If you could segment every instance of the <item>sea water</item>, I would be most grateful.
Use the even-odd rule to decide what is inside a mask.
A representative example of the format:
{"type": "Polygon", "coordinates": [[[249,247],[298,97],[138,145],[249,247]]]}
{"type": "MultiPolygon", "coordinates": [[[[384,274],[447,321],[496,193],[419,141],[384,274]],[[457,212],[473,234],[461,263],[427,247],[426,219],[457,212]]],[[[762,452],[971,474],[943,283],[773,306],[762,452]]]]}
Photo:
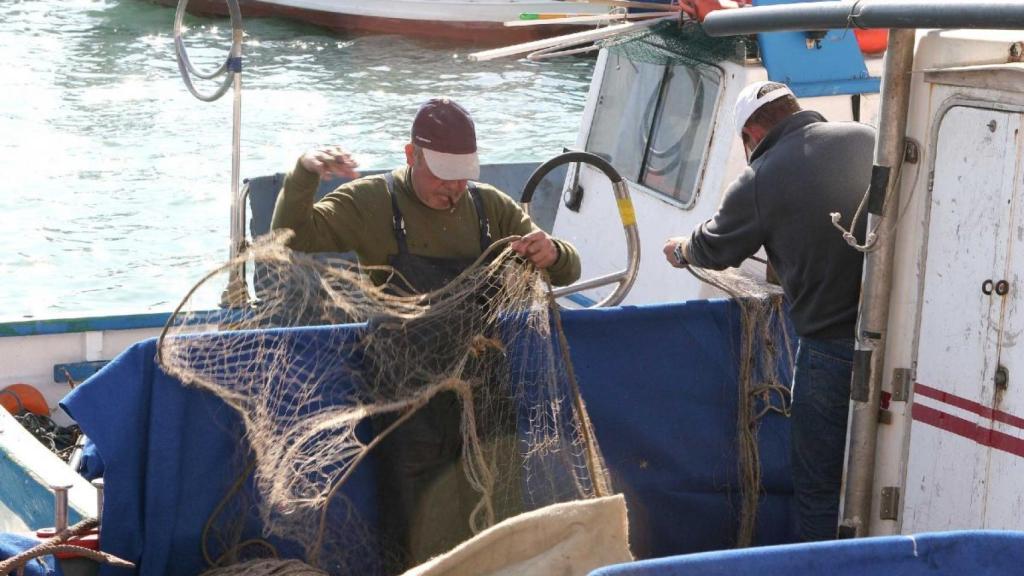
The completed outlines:
{"type": "MultiPolygon", "coordinates": [[[[0,319],[9,319],[171,310],[198,279],[227,259],[229,242],[232,108],[232,93],[210,104],[190,96],[178,74],[173,39],[174,10],[139,0],[4,0],[0,5],[0,163],[5,189],[0,196],[0,319]]],[[[242,178],[288,171],[304,149],[334,143],[350,149],[364,168],[390,168],[401,164],[413,114],[424,99],[448,95],[474,113],[482,162],[541,161],[574,143],[593,66],[592,59],[572,58],[536,63],[518,59],[474,64],[465,57],[475,47],[379,35],[346,36],[274,18],[244,21],[241,153],[242,178]]],[[[186,40],[192,62],[203,71],[217,67],[224,59],[231,35],[228,19],[188,18],[186,40]]],[[[218,290],[206,290],[198,304],[216,307],[218,290]]]]}

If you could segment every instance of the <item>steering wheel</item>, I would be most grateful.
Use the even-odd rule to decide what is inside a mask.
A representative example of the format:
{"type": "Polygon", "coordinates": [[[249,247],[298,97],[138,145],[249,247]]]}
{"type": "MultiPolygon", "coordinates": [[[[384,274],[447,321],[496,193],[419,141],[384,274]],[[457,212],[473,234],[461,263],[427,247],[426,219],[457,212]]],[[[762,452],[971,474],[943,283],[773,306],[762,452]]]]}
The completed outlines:
{"type": "Polygon", "coordinates": [[[625,269],[609,274],[586,280],[581,280],[569,286],[555,289],[553,293],[557,298],[608,284],[618,284],[615,290],[592,307],[615,306],[622,302],[634,283],[639,269],[640,257],[640,244],[634,209],[629,192],[628,184],[606,160],[590,152],[572,151],[558,155],[540,165],[532,174],[524,187],[521,199],[522,208],[529,214],[529,205],[536,188],[547,174],[557,167],[570,163],[583,163],[591,165],[605,174],[612,183],[612,187],[626,238],[627,250],[627,264],[625,269]]]}

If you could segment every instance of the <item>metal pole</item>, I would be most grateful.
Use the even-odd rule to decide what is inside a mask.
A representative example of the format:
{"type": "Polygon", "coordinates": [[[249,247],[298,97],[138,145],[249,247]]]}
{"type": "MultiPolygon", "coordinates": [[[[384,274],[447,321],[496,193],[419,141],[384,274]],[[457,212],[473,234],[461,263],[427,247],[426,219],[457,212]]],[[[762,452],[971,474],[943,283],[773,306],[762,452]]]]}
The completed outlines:
{"type": "MultiPolygon", "coordinates": [[[[183,39],[183,21],[189,0],[178,0],[173,30],[178,67],[182,78],[188,90],[197,98],[206,102],[213,102],[225,94],[229,88],[234,88],[232,144],[230,239],[229,257],[233,263],[245,250],[244,219],[245,207],[239,191],[240,171],[241,84],[243,30],[239,0],[227,0],[232,29],[232,42],[228,57],[221,66],[211,72],[198,71],[191,63],[183,39]],[[201,93],[192,82],[192,75],[209,81],[224,74],[224,80],[216,90],[208,94],[201,93]]],[[[221,297],[221,307],[236,308],[249,304],[244,261],[229,268],[229,279],[221,297]]]]}
{"type": "Polygon", "coordinates": [[[91,483],[96,490],[97,506],[96,518],[98,522],[102,522],[102,518],[104,503],[104,494],[105,482],[103,478],[98,478],[91,481],[91,483]]]}
{"type": "Polygon", "coordinates": [[[68,492],[72,486],[69,484],[53,484],[50,487],[53,492],[54,498],[54,534],[58,534],[68,527],[68,492]]]}
{"type": "Polygon", "coordinates": [[[234,35],[228,70],[232,70],[233,92],[232,163],[231,176],[230,239],[229,257],[233,265],[229,269],[228,283],[222,295],[222,307],[229,308],[242,307],[248,303],[248,294],[244,262],[237,260],[245,252],[244,207],[239,189],[240,181],[240,138],[241,116],[241,55],[242,29],[240,25],[233,30],[234,35]]]}
{"type": "Polygon", "coordinates": [[[945,0],[941,2],[926,2],[919,0],[847,0],[838,2],[815,2],[762,6],[741,10],[721,10],[710,13],[703,22],[703,29],[711,36],[721,36],[770,32],[860,28],[888,28],[893,29],[928,28],[1014,29],[1024,27],[1024,4],[1018,0],[945,0]]]}
{"type": "Polygon", "coordinates": [[[915,30],[890,30],[881,89],[882,98],[868,206],[869,212],[867,228],[878,235],[874,250],[866,254],[864,267],[851,392],[851,410],[844,504],[840,535],[858,537],[867,535],[872,498],[880,396],[884,364],[885,338],[889,316],[899,192],[894,177],[903,159],[915,36],[915,30]]]}

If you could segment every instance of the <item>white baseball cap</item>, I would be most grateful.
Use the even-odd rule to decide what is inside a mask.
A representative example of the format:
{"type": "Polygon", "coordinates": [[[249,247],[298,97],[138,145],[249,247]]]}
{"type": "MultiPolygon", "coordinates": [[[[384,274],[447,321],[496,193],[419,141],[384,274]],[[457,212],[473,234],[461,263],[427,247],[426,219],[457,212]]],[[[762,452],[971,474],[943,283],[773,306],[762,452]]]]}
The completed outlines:
{"type": "Polygon", "coordinates": [[[793,93],[785,84],[769,81],[759,81],[746,86],[740,93],[735,104],[734,117],[737,132],[741,137],[743,128],[752,115],[764,105],[777,99],[786,96],[795,97],[793,93]]]}

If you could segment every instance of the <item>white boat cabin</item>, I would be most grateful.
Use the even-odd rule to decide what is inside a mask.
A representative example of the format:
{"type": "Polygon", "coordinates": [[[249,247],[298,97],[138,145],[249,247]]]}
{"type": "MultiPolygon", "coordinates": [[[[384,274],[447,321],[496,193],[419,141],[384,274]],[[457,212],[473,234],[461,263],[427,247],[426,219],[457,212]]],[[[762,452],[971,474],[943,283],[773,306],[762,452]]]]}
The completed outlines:
{"type": "MultiPolygon", "coordinates": [[[[1024,529],[1024,497],[1018,484],[1024,476],[1024,389],[1013,377],[1024,369],[1024,350],[1016,346],[1024,328],[1019,290],[1024,269],[1024,134],[1024,31],[920,31],[917,38],[906,136],[910,149],[900,170],[898,231],[875,468],[869,535],[964,529],[1024,529]]],[[[743,86],[762,79],[789,80],[774,73],[763,41],[761,59],[702,58],[699,52],[667,58],[666,64],[629,58],[629,50],[601,50],[576,147],[606,157],[628,181],[641,238],[640,270],[625,305],[714,297],[715,291],[666,264],[661,251],[665,238],[686,234],[714,213],[728,184],[745,166],[745,157],[732,120],[733,102],[743,86]]],[[[586,165],[569,171],[553,232],[574,242],[581,252],[584,279],[622,270],[626,255],[619,214],[606,176],[586,165]]],[[[805,108],[820,110],[828,119],[878,122],[878,93],[838,94],[825,87],[793,86],[805,108]]],[[[611,285],[568,297],[584,307],[607,296],[611,285]]],[[[883,64],[880,58],[865,59],[871,76],[879,76],[883,64]]],[[[807,40],[807,57],[833,58],[807,40]]],[[[764,265],[747,262],[752,272],[764,275],[764,265]]],[[[822,43],[844,33],[832,31],[822,43]]]]}

